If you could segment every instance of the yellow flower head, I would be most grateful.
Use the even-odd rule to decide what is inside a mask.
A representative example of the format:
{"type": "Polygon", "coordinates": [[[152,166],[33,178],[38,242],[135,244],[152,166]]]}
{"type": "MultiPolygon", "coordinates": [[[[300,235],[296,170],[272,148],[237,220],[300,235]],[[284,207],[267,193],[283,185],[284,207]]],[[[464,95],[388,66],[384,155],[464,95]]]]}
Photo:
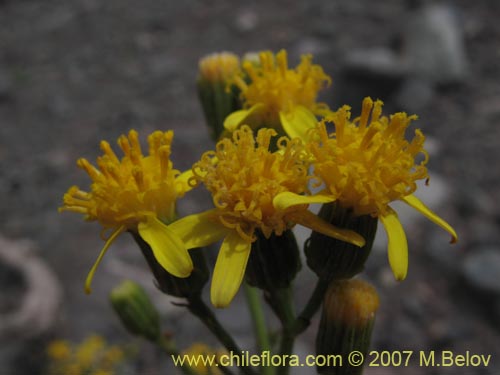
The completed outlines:
{"type": "Polygon", "coordinates": [[[269,149],[272,137],[277,133],[271,129],[261,129],[255,139],[249,127],[244,127],[233,133],[233,139],[223,139],[217,145],[216,152],[206,152],[200,161],[194,164],[193,171],[196,180],[202,182],[212,194],[214,203],[217,209],[215,216],[220,223],[229,229],[235,229],[242,238],[250,243],[255,239],[254,232],[256,228],[260,229],[267,238],[274,232],[280,236],[289,224],[285,218],[287,211],[276,209],[273,204],[274,197],[280,193],[288,191],[300,194],[306,192],[308,179],[307,172],[308,165],[305,160],[305,155],[302,145],[298,139],[291,141],[283,137],[278,146],[282,153],[271,153],[269,149]]]}
{"type": "Polygon", "coordinates": [[[194,181],[203,183],[212,194],[215,209],[199,214],[187,216],[171,224],[170,228],[180,236],[188,248],[205,246],[224,238],[214,272],[211,291],[212,303],[218,307],[227,306],[239,288],[244,274],[252,242],[256,239],[254,230],[260,230],[268,238],[273,232],[278,236],[297,223],[307,226],[328,235],[363,246],[364,242],[362,237],[350,231],[343,231],[329,225],[307,210],[309,203],[330,202],[330,198],[312,198],[302,193],[307,193],[308,165],[302,142],[298,139],[290,140],[283,136],[278,142],[278,151],[272,153],[269,149],[272,137],[277,133],[271,129],[261,129],[255,137],[247,125],[234,132],[231,139],[223,139],[218,143],[215,151],[205,153],[200,161],[193,166],[194,181]]]}
{"type": "Polygon", "coordinates": [[[371,215],[380,219],[388,232],[389,242],[389,259],[397,279],[405,279],[407,270],[407,248],[406,239],[396,214],[388,204],[393,201],[402,200],[445,229],[452,235],[452,240],[456,241],[456,234],[450,226],[427,208],[412,193],[417,189],[416,180],[428,179],[426,164],[429,157],[423,147],[425,137],[419,129],[415,130],[415,135],[411,141],[405,140],[405,132],[411,121],[418,117],[399,112],[389,117],[382,116],[382,102],[364,98],[361,116],[351,121],[349,107],[345,106],[319,123],[316,129],[311,131],[308,147],[313,159],[314,175],[326,189],[318,195],[329,196],[344,207],[352,209],[355,215],[371,215]],[[331,122],[336,130],[332,133],[328,133],[326,125],[331,122]],[[417,162],[419,153],[423,155],[423,161],[417,162]]]}
{"type": "Polygon", "coordinates": [[[326,119],[320,122],[316,131],[316,142],[309,142],[309,148],[314,158],[314,173],[325,185],[338,202],[353,209],[356,215],[369,215],[377,216],[387,214],[389,203],[416,191],[415,181],[429,177],[425,165],[428,159],[427,152],[423,149],[424,137],[419,128],[415,132],[415,136],[410,143],[404,138],[405,131],[411,121],[418,117],[409,116],[405,113],[396,113],[389,118],[381,115],[382,101],[372,102],[371,98],[366,98],[363,103],[362,115],[351,122],[349,107],[345,106],[326,119]],[[328,134],[326,124],[333,121],[336,133],[328,134]],[[426,157],[419,163],[414,162],[420,152],[426,157]]]}
{"type": "Polygon", "coordinates": [[[107,374],[111,375],[119,372],[118,368],[126,359],[124,350],[117,346],[109,346],[105,340],[100,335],[92,334],[79,344],[75,345],[63,340],[57,340],[50,343],[48,347],[48,352],[50,359],[49,374],[70,374],[74,375],[87,374],[107,374]]]}
{"type": "Polygon", "coordinates": [[[315,115],[324,114],[328,109],[326,104],[316,102],[319,91],[331,83],[331,78],[325,74],[321,66],[312,63],[312,55],[302,55],[300,64],[294,69],[289,69],[286,50],[282,50],[275,55],[269,51],[259,53],[259,64],[248,60],[243,62],[243,71],[235,79],[235,83],[241,91],[244,109],[236,112],[227,117],[224,125],[229,131],[233,131],[243,123],[252,123],[258,127],[266,126],[275,128],[281,132],[281,128],[291,137],[305,137],[307,130],[315,125],[316,121],[315,115]],[[248,77],[249,82],[244,81],[248,77]]]}
{"type": "Polygon", "coordinates": [[[64,196],[64,205],[59,211],[71,211],[84,214],[87,221],[98,221],[104,228],[113,230],[89,275],[85,289],[90,292],[90,283],[96,268],[105,252],[117,236],[126,230],[136,232],[150,245],[157,260],[166,270],[178,277],[187,277],[192,269],[192,263],[187,251],[182,244],[168,229],[166,225],[175,219],[176,200],[189,190],[187,180],[190,174],[182,174],[173,168],[170,158],[173,135],[172,131],[165,132],[157,131],[148,136],[149,155],[143,155],[136,130],[131,130],[128,136],[123,135],[117,140],[125,156],[120,160],[106,141],[101,141],[101,149],[105,154],[97,159],[98,169],[83,158],[78,160],[77,165],[86,171],[92,180],[91,191],[86,192],[73,185],[64,196]]]}
{"type": "Polygon", "coordinates": [[[70,343],[65,340],[55,340],[50,342],[47,349],[47,353],[50,358],[55,361],[64,360],[68,359],[71,355],[71,350],[70,343]]]}
{"type": "Polygon", "coordinates": [[[214,53],[206,56],[199,61],[199,68],[200,78],[212,82],[226,82],[234,77],[240,71],[240,63],[238,55],[228,52],[222,52],[220,53],[214,53]]]}
{"type": "Polygon", "coordinates": [[[181,353],[186,358],[187,356],[187,362],[195,374],[202,375],[222,375],[222,373],[217,367],[221,356],[226,353],[223,351],[216,351],[204,343],[200,343],[196,342],[188,348],[181,353]]]}

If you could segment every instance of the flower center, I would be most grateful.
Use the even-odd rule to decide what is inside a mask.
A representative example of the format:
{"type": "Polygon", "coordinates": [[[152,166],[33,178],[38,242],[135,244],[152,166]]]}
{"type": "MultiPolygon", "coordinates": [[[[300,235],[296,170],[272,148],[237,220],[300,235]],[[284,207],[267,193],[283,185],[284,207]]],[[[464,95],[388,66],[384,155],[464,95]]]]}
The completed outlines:
{"type": "Polygon", "coordinates": [[[173,169],[170,157],[173,132],[155,132],[148,137],[149,149],[149,156],[143,156],[137,133],[132,130],[127,137],[122,135],[117,142],[125,155],[120,161],[107,142],[101,141],[101,148],[105,154],[97,159],[98,169],[82,157],[76,164],[88,173],[93,181],[90,192],[85,192],[74,186],[64,195],[64,206],[60,209],[78,212],[85,214],[87,220],[97,220],[106,228],[115,228],[119,226],[124,226],[128,229],[135,229],[139,221],[143,221],[147,215],[153,215],[165,222],[171,222],[175,217],[175,203],[177,198],[183,195],[188,187],[174,181],[180,172],[173,169]]]}
{"type": "Polygon", "coordinates": [[[314,157],[314,173],[330,192],[343,206],[353,208],[357,215],[370,214],[376,216],[386,214],[388,203],[413,193],[416,189],[415,181],[428,177],[426,166],[428,156],[423,147],[425,137],[418,128],[410,143],[405,138],[405,131],[411,121],[418,117],[409,116],[405,113],[397,113],[389,117],[381,116],[383,102],[379,101],[374,102],[369,98],[365,98],[361,115],[351,123],[349,107],[345,106],[320,123],[317,129],[312,132],[318,137],[309,144],[309,149],[314,157]],[[332,121],[336,130],[329,135],[325,125],[332,121]],[[424,160],[417,164],[416,159],[421,152],[424,156],[424,160]]]}
{"type": "Polygon", "coordinates": [[[327,108],[326,104],[316,103],[318,92],[323,88],[331,83],[331,79],[319,65],[312,64],[312,55],[303,55],[300,64],[294,69],[288,69],[287,52],[282,50],[274,56],[270,51],[260,52],[259,57],[259,62],[245,61],[242,66],[244,71],[235,81],[236,85],[241,89],[245,107],[248,108],[260,102],[266,106],[266,116],[271,125],[279,121],[279,112],[289,112],[296,106],[304,106],[316,114],[327,108]],[[248,85],[244,80],[246,75],[251,79],[248,85]]]}
{"type": "Polygon", "coordinates": [[[267,238],[274,232],[279,235],[289,227],[285,216],[292,209],[280,210],[273,207],[273,198],[279,193],[289,191],[299,194],[307,191],[307,164],[301,143],[298,139],[291,141],[285,137],[280,138],[278,142],[279,151],[272,153],[269,149],[272,137],[277,133],[271,129],[260,129],[255,139],[251,130],[247,125],[234,132],[231,139],[223,139],[217,145],[215,151],[205,153],[200,160],[192,168],[197,182],[202,182],[212,194],[214,203],[217,209],[216,218],[226,227],[237,230],[241,237],[247,241],[254,241],[254,229],[259,228],[267,238]]]}

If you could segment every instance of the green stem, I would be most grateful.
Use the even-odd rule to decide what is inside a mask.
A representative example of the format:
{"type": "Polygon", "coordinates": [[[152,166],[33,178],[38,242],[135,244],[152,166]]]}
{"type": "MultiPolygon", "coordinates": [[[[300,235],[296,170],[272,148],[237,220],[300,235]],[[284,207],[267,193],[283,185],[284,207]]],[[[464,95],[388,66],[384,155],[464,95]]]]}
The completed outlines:
{"type": "MultiPolygon", "coordinates": [[[[291,287],[281,289],[276,289],[271,291],[272,305],[274,305],[274,309],[281,321],[282,325],[282,332],[279,350],[279,354],[283,359],[285,355],[289,355],[292,353],[296,335],[295,332],[295,322],[296,322],[292,298],[291,287]]],[[[277,367],[275,372],[279,375],[287,375],[289,371],[289,365],[277,367]]]]}
{"type": "MultiPolygon", "coordinates": [[[[246,283],[244,284],[245,295],[252,319],[257,340],[258,348],[261,354],[266,351],[271,352],[271,346],[269,338],[267,325],[265,321],[264,313],[257,289],[252,287],[246,283]]],[[[263,366],[262,365],[261,370],[262,375],[274,375],[275,372],[273,367],[263,366]]]]}
{"type": "Polygon", "coordinates": [[[306,305],[302,311],[297,318],[295,324],[295,335],[298,335],[305,331],[309,326],[312,318],[322,304],[325,293],[329,285],[329,283],[323,280],[318,279],[317,283],[313,292],[306,305]]]}
{"type": "MultiPolygon", "coordinates": [[[[210,308],[205,304],[200,295],[195,295],[188,298],[188,303],[187,307],[189,311],[199,318],[211,332],[215,335],[228,351],[240,356],[241,350],[230,335],[219,322],[210,308]]],[[[246,375],[257,375],[251,367],[241,366],[240,371],[246,375]]]]}

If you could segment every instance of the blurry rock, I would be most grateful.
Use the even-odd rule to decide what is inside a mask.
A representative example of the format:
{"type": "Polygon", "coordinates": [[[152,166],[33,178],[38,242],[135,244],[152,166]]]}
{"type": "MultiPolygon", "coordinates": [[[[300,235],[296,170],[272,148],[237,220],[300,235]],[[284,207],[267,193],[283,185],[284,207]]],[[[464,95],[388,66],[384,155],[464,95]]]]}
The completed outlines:
{"type": "Polygon", "coordinates": [[[238,32],[249,32],[255,29],[259,23],[259,19],[257,14],[254,10],[246,9],[238,13],[234,21],[234,26],[238,32]]]}
{"type": "Polygon", "coordinates": [[[417,1],[413,5],[408,17],[397,38],[398,42],[393,49],[386,47],[354,50],[347,55],[343,65],[342,84],[343,96],[354,103],[359,97],[369,95],[385,100],[395,97],[397,106],[407,111],[418,112],[430,102],[434,95],[434,86],[439,85],[448,85],[462,82],[467,74],[468,66],[465,51],[463,31],[458,20],[457,13],[453,7],[445,4],[422,1],[417,1]]]}
{"type": "Polygon", "coordinates": [[[411,113],[418,113],[434,98],[434,90],[431,83],[429,81],[420,79],[415,77],[413,77],[406,80],[396,94],[396,105],[405,111],[411,113]]]}
{"type": "Polygon", "coordinates": [[[378,76],[382,78],[397,80],[403,79],[408,73],[407,66],[403,63],[398,55],[388,48],[378,47],[378,48],[354,50],[347,55],[344,62],[346,71],[351,74],[368,75],[378,76]]]}
{"type": "Polygon", "coordinates": [[[462,81],[467,73],[467,62],[462,28],[458,18],[457,11],[451,5],[443,3],[426,3],[410,12],[403,36],[403,58],[414,73],[434,83],[441,84],[448,84],[462,81]]]}
{"type": "Polygon", "coordinates": [[[463,266],[464,275],[468,283],[480,291],[498,294],[500,294],[500,249],[496,247],[488,247],[484,248],[473,249],[470,255],[465,260],[463,266]]]}
{"type": "Polygon", "coordinates": [[[320,55],[328,50],[328,46],[317,38],[304,37],[300,39],[294,49],[297,56],[305,54],[313,54],[316,60],[318,55],[320,55]]]}
{"type": "Polygon", "coordinates": [[[436,265],[435,269],[439,269],[453,272],[455,275],[460,272],[461,263],[457,246],[450,246],[447,240],[447,234],[441,230],[436,228],[436,230],[432,231],[425,241],[423,248],[427,255],[432,261],[432,263],[436,265]]]}
{"type": "Polygon", "coordinates": [[[407,68],[396,54],[388,48],[381,47],[379,48],[354,50],[348,54],[342,64],[340,79],[336,81],[339,87],[336,91],[339,101],[338,106],[348,102],[352,107],[353,113],[358,113],[361,109],[361,102],[364,97],[369,96],[386,101],[398,90],[406,78],[408,72],[407,68]]]}
{"type": "MultiPolygon", "coordinates": [[[[25,286],[25,293],[17,297],[19,304],[15,311],[10,311],[2,313],[0,321],[0,339],[6,336],[15,334],[18,338],[34,336],[45,332],[53,327],[59,310],[61,298],[61,290],[58,282],[52,272],[33,252],[29,243],[22,241],[10,241],[0,237],[0,261],[7,267],[17,270],[21,281],[25,286]]],[[[7,285],[2,285],[2,294],[6,293],[7,285]]]]}
{"type": "Polygon", "coordinates": [[[1,285],[2,293],[0,297],[0,361],[4,373],[37,373],[43,356],[43,351],[38,350],[39,354],[31,355],[25,355],[32,351],[34,345],[39,347],[56,326],[58,320],[62,295],[58,281],[42,260],[35,256],[30,243],[25,241],[10,241],[0,236],[0,261],[1,285]]]}

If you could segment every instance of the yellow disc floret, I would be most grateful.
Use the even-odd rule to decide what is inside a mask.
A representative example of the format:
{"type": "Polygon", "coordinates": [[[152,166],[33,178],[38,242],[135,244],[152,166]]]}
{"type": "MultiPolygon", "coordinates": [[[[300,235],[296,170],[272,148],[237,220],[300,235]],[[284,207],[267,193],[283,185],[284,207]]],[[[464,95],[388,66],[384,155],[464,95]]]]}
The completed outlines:
{"type": "Polygon", "coordinates": [[[333,197],[345,207],[353,209],[356,215],[384,216],[387,212],[389,203],[412,194],[416,189],[416,180],[428,178],[426,165],[428,157],[423,147],[425,137],[419,129],[415,130],[415,135],[411,141],[405,140],[405,132],[411,121],[418,117],[409,116],[405,113],[397,113],[389,117],[381,116],[382,108],[382,101],[373,102],[370,98],[366,98],[363,103],[361,116],[351,121],[349,107],[345,106],[319,123],[318,128],[313,131],[315,140],[309,143],[309,149],[314,159],[314,173],[333,197]],[[335,125],[335,132],[328,134],[327,124],[331,122],[335,125]],[[422,161],[417,160],[419,154],[423,155],[422,161]]]}
{"type": "Polygon", "coordinates": [[[269,51],[260,52],[258,61],[246,59],[243,63],[241,72],[233,79],[235,84],[240,90],[244,108],[229,115],[224,122],[224,127],[231,132],[243,124],[249,125],[256,129],[263,127],[273,127],[281,134],[286,134],[291,138],[299,137],[304,139],[306,131],[316,125],[316,115],[324,115],[328,110],[328,106],[323,103],[318,103],[317,98],[319,91],[331,83],[330,77],[325,74],[321,66],[312,63],[312,55],[303,55],[300,64],[294,69],[288,69],[287,51],[283,50],[275,55],[269,51]]]}
{"type": "Polygon", "coordinates": [[[82,157],[77,161],[78,166],[86,171],[93,181],[90,192],[85,192],[76,187],[71,187],[64,197],[64,205],[61,210],[73,211],[85,214],[87,220],[96,220],[106,228],[114,228],[124,226],[128,229],[135,229],[139,221],[144,221],[148,215],[156,217],[167,224],[175,218],[175,203],[177,198],[181,196],[188,190],[188,185],[175,181],[180,172],[172,168],[170,158],[173,135],[172,131],[165,132],[157,131],[148,136],[149,148],[149,156],[143,156],[136,131],[132,130],[127,137],[122,135],[117,142],[125,155],[120,161],[107,142],[102,140],[101,148],[105,154],[97,159],[98,169],[82,157]]]}
{"type": "Polygon", "coordinates": [[[260,229],[267,238],[273,232],[279,235],[289,227],[285,215],[298,208],[290,208],[286,210],[277,209],[273,204],[273,200],[279,193],[287,191],[299,194],[304,193],[307,189],[307,169],[308,165],[305,160],[302,144],[298,139],[291,141],[285,137],[281,138],[278,143],[279,152],[270,153],[269,148],[272,138],[277,133],[271,129],[261,129],[255,138],[249,127],[245,126],[234,132],[231,139],[223,139],[218,143],[215,151],[205,153],[200,161],[193,166],[193,171],[198,182],[202,182],[213,195],[217,218],[225,227],[236,230],[243,239],[250,242],[254,240],[254,229],[260,229]]]}

